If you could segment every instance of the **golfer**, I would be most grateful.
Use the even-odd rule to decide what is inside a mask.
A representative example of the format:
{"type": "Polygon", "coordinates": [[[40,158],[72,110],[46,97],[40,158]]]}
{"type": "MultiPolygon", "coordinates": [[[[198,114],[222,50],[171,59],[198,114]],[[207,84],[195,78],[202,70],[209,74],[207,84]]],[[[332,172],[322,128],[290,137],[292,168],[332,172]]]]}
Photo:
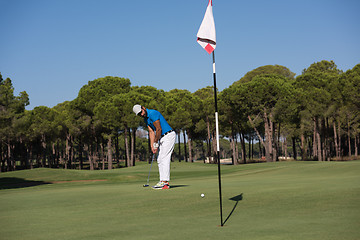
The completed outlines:
{"type": "Polygon", "coordinates": [[[136,115],[143,117],[148,128],[151,147],[153,154],[156,154],[159,150],[157,160],[159,171],[160,181],[156,185],[151,188],[155,189],[169,189],[170,187],[169,183],[170,179],[170,168],[171,156],[174,148],[176,135],[174,131],[167,122],[160,112],[156,110],[151,109],[147,109],[143,106],[137,104],[133,106],[133,110],[136,115]]]}

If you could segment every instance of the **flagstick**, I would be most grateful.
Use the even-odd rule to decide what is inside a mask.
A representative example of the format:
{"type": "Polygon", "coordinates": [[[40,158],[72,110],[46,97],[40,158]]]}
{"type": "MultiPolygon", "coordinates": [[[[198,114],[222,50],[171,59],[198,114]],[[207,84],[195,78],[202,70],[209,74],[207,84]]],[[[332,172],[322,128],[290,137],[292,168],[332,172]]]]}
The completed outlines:
{"type": "Polygon", "coordinates": [[[215,58],[214,51],[212,52],[213,60],[213,70],[214,88],[215,108],[215,114],[216,132],[217,150],[217,154],[218,172],[219,192],[220,208],[221,226],[223,226],[223,222],[222,205],[222,198],[221,179],[220,160],[220,155],[219,136],[219,132],[218,115],[217,96],[216,78],[215,63],[215,58]]]}
{"type": "Polygon", "coordinates": [[[197,34],[197,41],[210,55],[211,51],[213,55],[213,69],[214,87],[215,109],[216,132],[217,148],[218,175],[219,185],[220,210],[221,220],[221,226],[223,226],[222,201],[221,181],[220,158],[219,133],[218,113],[217,100],[216,74],[215,67],[215,58],[214,51],[216,47],[216,37],[215,26],[212,9],[212,0],[209,1],[204,17],[197,34]]]}

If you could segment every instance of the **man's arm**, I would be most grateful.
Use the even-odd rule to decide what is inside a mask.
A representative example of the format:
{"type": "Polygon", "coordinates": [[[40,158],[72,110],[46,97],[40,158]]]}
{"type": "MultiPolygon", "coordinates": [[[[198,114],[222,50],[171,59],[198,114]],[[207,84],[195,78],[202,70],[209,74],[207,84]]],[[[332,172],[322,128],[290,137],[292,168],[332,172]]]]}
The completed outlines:
{"type": "Polygon", "coordinates": [[[157,143],[161,137],[161,133],[162,131],[159,120],[153,123],[156,129],[156,134],[154,131],[150,126],[148,126],[150,142],[151,149],[153,153],[156,153],[158,149],[156,148],[154,148],[154,143],[157,143]]]}
{"type": "Polygon", "coordinates": [[[155,133],[151,127],[149,125],[148,127],[150,142],[150,144],[152,148],[154,141],[155,143],[154,139],[155,141],[155,133]]]}
{"type": "Polygon", "coordinates": [[[158,121],[153,122],[153,126],[154,125],[156,129],[156,133],[155,137],[154,142],[158,142],[160,140],[162,133],[162,129],[160,124],[160,120],[156,120],[158,121]]]}

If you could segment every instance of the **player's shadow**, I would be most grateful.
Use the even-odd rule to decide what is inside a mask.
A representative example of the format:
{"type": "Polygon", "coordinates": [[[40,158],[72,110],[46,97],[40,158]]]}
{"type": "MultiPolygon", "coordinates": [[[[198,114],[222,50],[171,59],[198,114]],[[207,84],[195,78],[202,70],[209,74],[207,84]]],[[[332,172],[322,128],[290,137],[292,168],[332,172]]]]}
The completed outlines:
{"type": "Polygon", "coordinates": [[[229,200],[235,201],[236,202],[232,210],[228,216],[223,223],[224,225],[227,222],[235,210],[240,200],[241,201],[243,198],[243,193],[241,193],[241,194],[231,198],[229,200]]]}
{"type": "Polygon", "coordinates": [[[188,187],[188,185],[187,185],[172,185],[170,186],[171,190],[173,188],[188,187]]]}

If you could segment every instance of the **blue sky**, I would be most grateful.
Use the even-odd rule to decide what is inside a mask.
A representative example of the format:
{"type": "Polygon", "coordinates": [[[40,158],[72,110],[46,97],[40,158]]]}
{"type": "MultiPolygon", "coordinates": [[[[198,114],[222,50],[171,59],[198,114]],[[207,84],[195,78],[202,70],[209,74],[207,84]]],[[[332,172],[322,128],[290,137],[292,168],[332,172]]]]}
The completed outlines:
{"type": "MultiPolygon", "coordinates": [[[[181,1],[163,0],[146,1],[139,0],[0,0],[0,71],[4,78],[11,77],[16,95],[25,90],[30,96],[29,110],[41,105],[52,107],[63,102],[75,99],[81,87],[94,79],[106,76],[115,76],[129,78],[133,86],[151,86],[168,91],[176,88],[188,90],[192,92],[204,87],[213,85],[212,72],[212,58],[196,41],[196,35],[207,6],[208,0],[185,0],[181,1]]],[[[360,0],[304,0],[300,1],[284,0],[255,0],[251,1],[233,0],[213,0],[213,8],[217,37],[217,47],[215,51],[217,78],[217,88],[223,90],[252,70],[260,66],[277,64],[285,66],[298,75],[311,64],[323,60],[334,60],[338,67],[345,71],[360,63],[360,0]]]]}

